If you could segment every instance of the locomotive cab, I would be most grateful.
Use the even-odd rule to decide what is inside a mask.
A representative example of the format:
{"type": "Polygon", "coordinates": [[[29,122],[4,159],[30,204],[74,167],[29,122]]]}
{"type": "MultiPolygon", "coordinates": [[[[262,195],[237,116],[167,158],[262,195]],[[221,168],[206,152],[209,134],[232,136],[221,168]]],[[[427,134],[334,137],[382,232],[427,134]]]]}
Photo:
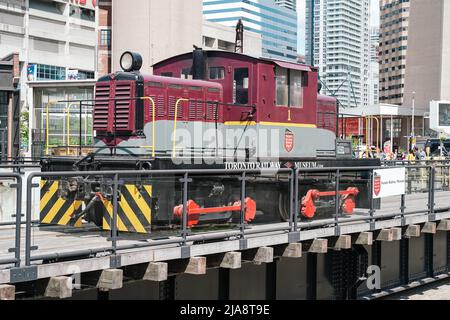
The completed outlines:
{"type": "Polygon", "coordinates": [[[204,51],[197,48],[193,55],[189,53],[177,56],[163,61],[153,66],[155,75],[170,75],[175,78],[196,78],[200,75],[204,81],[222,84],[223,90],[223,131],[244,131],[244,138],[240,140],[239,133],[236,141],[227,141],[226,145],[233,145],[242,140],[250,140],[235,147],[239,149],[253,149],[258,158],[296,158],[301,159],[336,158],[336,138],[335,134],[336,120],[336,99],[328,98],[334,102],[334,108],[327,110],[326,126],[320,127],[318,119],[318,76],[317,69],[304,65],[281,61],[251,57],[246,55],[220,51],[204,51]],[[265,135],[271,136],[271,141],[256,141],[265,135]],[[205,71],[198,74],[196,65],[205,71]],[[257,138],[251,137],[252,131],[257,138]],[[308,143],[314,140],[314,144],[308,143]]]}

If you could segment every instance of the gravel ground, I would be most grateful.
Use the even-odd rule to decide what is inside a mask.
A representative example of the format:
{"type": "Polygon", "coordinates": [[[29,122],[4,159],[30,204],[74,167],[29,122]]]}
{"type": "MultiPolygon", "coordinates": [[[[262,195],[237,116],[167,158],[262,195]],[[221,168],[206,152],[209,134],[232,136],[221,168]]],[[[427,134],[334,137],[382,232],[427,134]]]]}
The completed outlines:
{"type": "Polygon", "coordinates": [[[450,300],[450,281],[445,282],[437,283],[409,291],[398,295],[393,297],[389,300],[450,300]]]}

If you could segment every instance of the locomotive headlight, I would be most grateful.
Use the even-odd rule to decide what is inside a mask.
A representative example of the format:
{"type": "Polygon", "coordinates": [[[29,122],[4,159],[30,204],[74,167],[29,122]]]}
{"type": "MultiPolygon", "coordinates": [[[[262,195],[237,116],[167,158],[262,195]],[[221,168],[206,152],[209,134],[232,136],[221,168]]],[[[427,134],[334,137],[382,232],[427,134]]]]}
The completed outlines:
{"type": "Polygon", "coordinates": [[[120,59],[120,63],[121,67],[125,72],[138,71],[141,69],[142,65],[142,58],[140,54],[131,52],[124,52],[120,59]]]}

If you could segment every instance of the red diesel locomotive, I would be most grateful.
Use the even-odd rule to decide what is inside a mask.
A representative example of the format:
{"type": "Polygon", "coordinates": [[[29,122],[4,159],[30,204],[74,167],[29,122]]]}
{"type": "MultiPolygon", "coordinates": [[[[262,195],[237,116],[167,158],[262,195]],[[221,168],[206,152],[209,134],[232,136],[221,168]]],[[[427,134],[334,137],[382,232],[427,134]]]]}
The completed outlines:
{"type": "MultiPolygon", "coordinates": [[[[336,136],[337,116],[336,99],[318,94],[318,71],[314,67],[282,61],[258,58],[228,52],[197,49],[193,52],[170,58],[153,66],[154,75],[141,75],[142,58],[137,53],[125,52],[121,59],[122,71],[107,75],[99,79],[96,86],[94,114],[95,145],[93,153],[84,158],[50,157],[43,160],[43,171],[79,170],[83,171],[106,170],[211,169],[272,169],[302,167],[348,167],[377,165],[376,161],[351,159],[351,142],[338,140],[336,136]]],[[[120,231],[143,232],[153,225],[166,225],[178,221],[182,212],[181,183],[174,179],[142,179],[131,178],[121,181],[120,191],[127,204],[119,206],[120,231]],[[141,194],[139,199],[133,199],[133,191],[141,194]],[[132,221],[142,221],[137,227],[132,221]]],[[[232,221],[240,205],[241,186],[235,177],[225,176],[206,176],[189,184],[189,226],[232,221]]],[[[247,182],[246,221],[279,221],[289,219],[289,183],[286,175],[258,176],[247,182]]],[[[93,222],[108,229],[107,216],[111,205],[104,179],[97,177],[58,182],[67,199],[86,202],[71,216],[93,222]],[[82,180],[83,188],[73,188],[82,180]]],[[[335,207],[333,203],[335,186],[329,174],[305,174],[301,180],[299,188],[301,202],[299,215],[309,218],[335,207]],[[319,199],[329,197],[329,201],[319,199]]],[[[351,214],[355,207],[366,208],[369,182],[367,172],[347,173],[340,181],[342,214],[351,214]]],[[[51,200],[41,212],[41,221],[60,224],[57,220],[45,218],[52,210],[51,200]]]]}

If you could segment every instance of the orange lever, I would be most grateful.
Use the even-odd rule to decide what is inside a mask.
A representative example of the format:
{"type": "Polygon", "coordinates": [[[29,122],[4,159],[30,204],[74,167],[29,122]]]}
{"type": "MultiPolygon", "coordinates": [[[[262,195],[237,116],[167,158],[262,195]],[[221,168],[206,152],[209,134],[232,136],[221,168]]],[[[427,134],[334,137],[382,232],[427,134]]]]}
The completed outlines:
{"type": "MultiPolygon", "coordinates": [[[[236,202],[231,206],[216,207],[206,208],[202,208],[196,203],[192,200],[187,201],[187,213],[188,219],[187,223],[189,227],[195,226],[199,224],[200,216],[213,213],[218,213],[234,211],[241,211],[241,201],[236,202]]],[[[250,198],[245,198],[245,210],[244,221],[248,223],[254,220],[256,215],[256,202],[250,198]]],[[[183,204],[178,206],[174,207],[173,213],[175,217],[179,218],[181,221],[183,214],[183,204]]]]}
{"type": "MultiPolygon", "coordinates": [[[[318,201],[322,197],[329,197],[336,196],[336,191],[322,192],[315,190],[309,190],[306,196],[302,200],[302,207],[301,212],[304,217],[310,219],[314,218],[316,214],[317,209],[314,202],[318,201]]],[[[348,188],[347,190],[338,192],[338,195],[342,196],[341,198],[343,202],[342,209],[345,213],[350,215],[353,214],[356,204],[355,197],[359,194],[359,190],[356,188],[348,188]]]]}

